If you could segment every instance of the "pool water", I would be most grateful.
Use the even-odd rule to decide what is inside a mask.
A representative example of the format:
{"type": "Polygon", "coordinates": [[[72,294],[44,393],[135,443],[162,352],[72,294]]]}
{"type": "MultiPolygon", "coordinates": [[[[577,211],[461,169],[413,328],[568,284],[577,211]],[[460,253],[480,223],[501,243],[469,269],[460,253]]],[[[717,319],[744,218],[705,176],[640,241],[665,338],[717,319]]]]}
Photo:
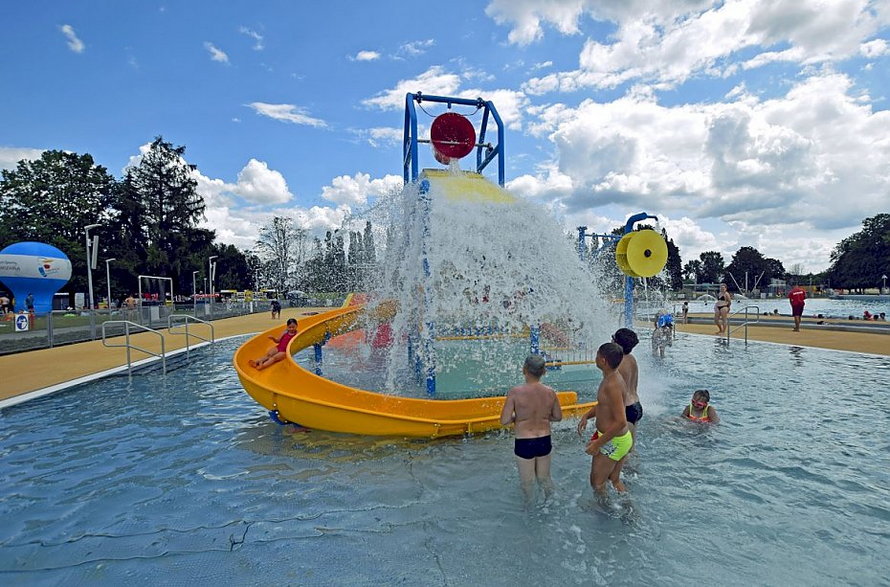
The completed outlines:
{"type": "Polygon", "coordinates": [[[277,425],[242,390],[229,362],[240,341],[225,341],[193,353],[190,361],[168,372],[109,378],[0,411],[0,583],[7,585],[104,584],[223,584],[376,585],[659,584],[779,585],[886,584],[890,557],[890,403],[886,388],[890,370],[889,358],[765,344],[721,343],[715,339],[681,334],[663,361],[649,356],[645,339],[638,348],[644,413],[636,455],[626,468],[629,494],[598,503],[588,485],[589,460],[571,422],[560,423],[554,432],[553,474],[559,490],[549,501],[522,506],[509,432],[427,441],[341,435],[277,425]],[[691,424],[677,417],[696,387],[708,387],[723,421],[715,426],[691,424]]]}

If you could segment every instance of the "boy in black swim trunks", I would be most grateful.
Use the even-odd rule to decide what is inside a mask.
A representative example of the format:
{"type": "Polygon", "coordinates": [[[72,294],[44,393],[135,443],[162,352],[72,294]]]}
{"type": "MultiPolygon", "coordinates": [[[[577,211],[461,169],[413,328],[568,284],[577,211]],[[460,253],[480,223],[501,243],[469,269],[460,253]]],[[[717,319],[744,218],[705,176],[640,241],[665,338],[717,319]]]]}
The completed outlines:
{"type": "Polygon", "coordinates": [[[514,423],[515,442],[514,451],[519,472],[521,487],[527,501],[533,497],[535,479],[542,487],[547,497],[552,491],[553,487],[550,470],[551,466],[551,423],[562,420],[562,412],[555,390],[539,382],[546,370],[544,358],[538,355],[528,355],[522,369],[525,380],[525,384],[514,387],[507,394],[500,418],[500,423],[505,426],[514,423]]]}

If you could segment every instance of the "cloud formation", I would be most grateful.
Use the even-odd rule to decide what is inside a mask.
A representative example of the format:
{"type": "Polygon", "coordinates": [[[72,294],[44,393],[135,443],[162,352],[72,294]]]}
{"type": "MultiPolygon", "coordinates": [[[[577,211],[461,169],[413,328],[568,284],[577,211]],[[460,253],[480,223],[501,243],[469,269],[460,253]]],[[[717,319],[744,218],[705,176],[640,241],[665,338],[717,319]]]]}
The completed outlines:
{"type": "Polygon", "coordinates": [[[255,31],[247,27],[241,26],[238,32],[255,40],[252,49],[256,51],[261,51],[265,48],[264,43],[264,37],[255,31]]]}
{"type": "Polygon", "coordinates": [[[350,58],[355,61],[374,61],[380,59],[381,56],[379,52],[366,50],[359,51],[354,57],[350,58]]]}
{"type": "Polygon", "coordinates": [[[65,24],[59,27],[60,30],[67,39],[67,44],[70,50],[76,53],[82,53],[85,49],[85,45],[77,36],[72,26],[68,24],[65,24]]]}
{"type": "Polygon", "coordinates": [[[296,124],[322,128],[327,126],[326,122],[320,119],[309,116],[306,109],[292,104],[273,104],[261,102],[253,102],[247,105],[247,106],[253,109],[257,114],[285,122],[296,124]]]}
{"type": "Polygon", "coordinates": [[[204,46],[210,54],[211,60],[227,64],[229,63],[229,59],[227,54],[213,45],[212,43],[208,42],[204,42],[204,46]]]}
{"type": "Polygon", "coordinates": [[[323,187],[321,197],[340,206],[346,205],[352,208],[359,206],[364,206],[370,198],[378,197],[401,189],[403,184],[402,176],[388,175],[379,179],[371,179],[369,174],[359,172],[352,176],[345,175],[336,177],[332,180],[331,185],[323,187]]]}

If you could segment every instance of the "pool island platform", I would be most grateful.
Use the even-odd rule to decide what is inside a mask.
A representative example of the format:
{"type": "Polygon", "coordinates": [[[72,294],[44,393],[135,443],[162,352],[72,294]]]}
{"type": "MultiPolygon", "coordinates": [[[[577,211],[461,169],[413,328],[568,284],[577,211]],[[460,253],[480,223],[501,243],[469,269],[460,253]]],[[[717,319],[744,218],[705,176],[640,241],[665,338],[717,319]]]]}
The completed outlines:
{"type": "MultiPolygon", "coordinates": [[[[127,371],[126,349],[122,348],[107,348],[98,340],[0,356],[0,369],[4,374],[0,387],[0,408],[44,395],[115,372],[127,371]]],[[[762,316],[759,324],[748,326],[748,339],[794,346],[811,347],[890,356],[890,323],[839,320],[822,320],[812,317],[803,317],[801,332],[793,332],[790,316],[762,316]]],[[[286,320],[325,311],[331,308],[283,308],[280,318],[272,319],[269,313],[260,313],[217,320],[213,322],[215,339],[261,332],[279,323],[283,329],[286,320]]],[[[690,314],[690,324],[676,324],[677,333],[715,336],[716,329],[710,314],[690,314]]],[[[133,343],[156,353],[160,350],[157,337],[142,333],[133,336],[133,343]]],[[[167,353],[185,348],[185,336],[166,336],[165,341],[167,353]]],[[[744,329],[732,332],[731,345],[743,344],[744,329]]],[[[638,321],[635,327],[644,337],[652,325],[638,321]]],[[[134,350],[132,357],[134,363],[152,358],[134,350]]],[[[200,334],[206,337],[210,331],[195,329],[200,334]]]]}

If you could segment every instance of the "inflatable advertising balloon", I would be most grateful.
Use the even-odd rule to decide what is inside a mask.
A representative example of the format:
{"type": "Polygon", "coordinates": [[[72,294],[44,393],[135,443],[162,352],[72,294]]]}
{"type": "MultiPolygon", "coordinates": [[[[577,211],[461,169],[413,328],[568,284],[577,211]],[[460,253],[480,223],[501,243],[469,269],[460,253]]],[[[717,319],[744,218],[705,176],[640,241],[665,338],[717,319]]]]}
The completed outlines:
{"type": "Polygon", "coordinates": [[[8,246],[0,252],[0,281],[11,290],[15,300],[15,311],[26,310],[26,298],[33,294],[35,314],[44,314],[51,311],[53,295],[68,282],[71,276],[71,263],[65,254],[57,248],[43,243],[31,242],[20,242],[8,246]]]}

